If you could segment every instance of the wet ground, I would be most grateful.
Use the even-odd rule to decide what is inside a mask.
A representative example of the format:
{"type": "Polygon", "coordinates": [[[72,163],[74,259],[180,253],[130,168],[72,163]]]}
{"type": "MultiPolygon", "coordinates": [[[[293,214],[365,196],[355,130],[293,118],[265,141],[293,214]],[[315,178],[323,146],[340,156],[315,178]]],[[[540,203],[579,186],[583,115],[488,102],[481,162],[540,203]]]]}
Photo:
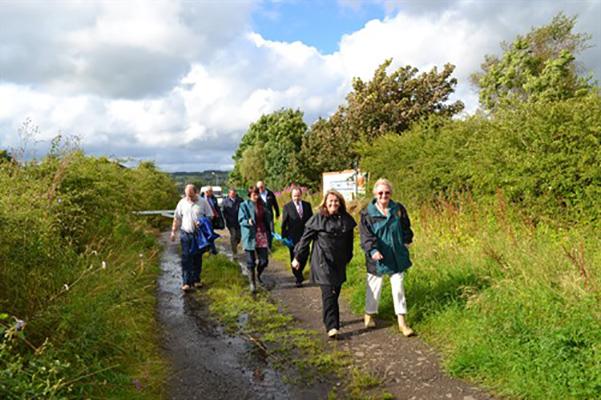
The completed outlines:
{"type": "MultiPolygon", "coordinates": [[[[168,242],[166,233],[162,238],[165,248],[161,261],[162,273],[159,280],[158,301],[158,318],[163,327],[164,349],[173,366],[173,373],[168,382],[168,399],[326,399],[329,389],[325,384],[302,387],[287,384],[279,373],[274,370],[252,343],[246,341],[242,338],[228,335],[210,316],[202,295],[183,295],[181,291],[179,244],[168,242]]],[[[321,320],[321,298],[318,287],[309,284],[297,289],[288,265],[271,260],[263,276],[272,298],[287,312],[295,317],[298,327],[322,332],[326,349],[347,351],[353,361],[351,367],[358,367],[378,378],[381,383],[376,390],[380,393],[386,392],[396,399],[418,400],[442,399],[477,400],[493,399],[490,394],[466,382],[447,376],[440,367],[441,357],[418,337],[404,338],[389,321],[378,320],[378,328],[365,330],[361,316],[352,313],[347,302],[341,298],[341,333],[339,341],[328,341],[321,320]]],[[[231,256],[231,252],[223,246],[228,238],[226,232],[218,246],[221,253],[231,256]]]]}
{"type": "Polygon", "coordinates": [[[163,329],[163,345],[165,353],[172,364],[172,373],[168,380],[167,397],[171,399],[309,399],[326,398],[327,392],[322,388],[297,387],[283,382],[283,376],[274,370],[256,349],[254,345],[239,337],[226,334],[220,326],[210,316],[206,303],[202,300],[202,296],[183,294],[180,289],[181,283],[179,243],[168,241],[168,234],[163,234],[161,239],[164,244],[164,251],[161,258],[161,267],[162,271],[158,284],[157,317],[163,329]]]}

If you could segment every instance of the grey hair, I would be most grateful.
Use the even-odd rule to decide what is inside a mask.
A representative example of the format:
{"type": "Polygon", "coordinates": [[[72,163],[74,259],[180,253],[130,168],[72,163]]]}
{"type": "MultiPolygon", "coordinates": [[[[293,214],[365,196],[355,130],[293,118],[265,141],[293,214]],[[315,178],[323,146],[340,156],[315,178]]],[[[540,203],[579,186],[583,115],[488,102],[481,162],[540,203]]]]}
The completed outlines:
{"type": "Polygon", "coordinates": [[[381,185],[387,186],[392,194],[393,190],[392,183],[387,179],[383,178],[379,178],[375,183],[373,189],[373,194],[376,194],[376,188],[381,185]]]}

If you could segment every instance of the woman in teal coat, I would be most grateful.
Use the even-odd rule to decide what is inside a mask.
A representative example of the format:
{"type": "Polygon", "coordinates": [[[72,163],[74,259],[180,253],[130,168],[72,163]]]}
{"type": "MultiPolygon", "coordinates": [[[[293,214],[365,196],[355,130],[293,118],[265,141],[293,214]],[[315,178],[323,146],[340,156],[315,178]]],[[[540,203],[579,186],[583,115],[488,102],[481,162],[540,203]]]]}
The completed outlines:
{"type": "Polygon", "coordinates": [[[271,234],[272,216],[271,212],[265,205],[260,196],[259,190],[255,187],[251,187],[248,191],[249,200],[244,201],[240,206],[238,216],[241,229],[241,238],[242,246],[246,253],[248,273],[251,293],[256,291],[256,279],[262,284],[261,275],[268,264],[268,250],[271,246],[271,234]],[[257,271],[255,276],[255,266],[257,271]]]}
{"type": "Polygon", "coordinates": [[[404,206],[391,200],[392,186],[387,179],[379,179],[375,184],[373,192],[375,197],[372,201],[361,213],[360,233],[361,245],[366,255],[367,278],[366,287],[366,301],[364,321],[366,327],[375,327],[375,321],[372,315],[377,314],[384,275],[389,275],[391,284],[394,307],[397,316],[399,328],[404,336],[410,336],[414,334],[413,330],[406,324],[405,317],[407,310],[403,284],[404,273],[411,265],[410,257],[408,248],[413,238],[409,217],[404,206]]]}

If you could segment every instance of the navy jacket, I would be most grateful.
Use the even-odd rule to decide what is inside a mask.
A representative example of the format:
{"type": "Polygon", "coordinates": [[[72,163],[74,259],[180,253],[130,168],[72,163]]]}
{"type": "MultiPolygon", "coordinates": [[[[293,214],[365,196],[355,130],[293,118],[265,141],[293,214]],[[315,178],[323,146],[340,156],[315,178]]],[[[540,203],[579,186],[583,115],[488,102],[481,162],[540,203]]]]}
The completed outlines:
{"type": "Polygon", "coordinates": [[[229,196],[223,199],[222,206],[222,210],[225,222],[227,228],[239,228],[238,215],[240,204],[244,201],[237,194],[233,201],[229,196]]]}

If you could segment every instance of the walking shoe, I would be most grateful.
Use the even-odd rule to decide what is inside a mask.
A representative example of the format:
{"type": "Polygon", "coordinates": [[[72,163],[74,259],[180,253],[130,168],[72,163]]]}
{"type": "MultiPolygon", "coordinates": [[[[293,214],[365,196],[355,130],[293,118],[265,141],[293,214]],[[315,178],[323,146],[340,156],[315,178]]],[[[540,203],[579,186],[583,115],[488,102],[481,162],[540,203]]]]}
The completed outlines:
{"type": "Polygon", "coordinates": [[[365,328],[372,328],[376,327],[376,323],[374,318],[373,316],[369,314],[365,314],[364,317],[364,324],[365,328]]]}
{"type": "Polygon", "coordinates": [[[330,339],[336,339],[339,333],[338,329],[334,328],[332,329],[330,329],[327,334],[330,339]]]}
{"type": "Polygon", "coordinates": [[[404,315],[400,314],[398,316],[398,324],[400,332],[406,337],[412,336],[416,333],[406,324],[404,317],[404,315]]]}
{"type": "Polygon", "coordinates": [[[257,268],[257,279],[260,285],[263,286],[264,286],[264,282],[261,277],[263,273],[266,268],[266,266],[261,266],[260,264],[257,268]]]}
{"type": "Polygon", "coordinates": [[[248,275],[250,287],[250,291],[254,294],[256,291],[256,290],[255,269],[248,269],[248,275]]]}
{"type": "Polygon", "coordinates": [[[190,285],[186,284],[184,284],[183,286],[182,284],[181,290],[185,292],[188,292],[192,290],[192,287],[190,285]]]}
{"type": "Polygon", "coordinates": [[[302,281],[296,281],[295,285],[298,289],[299,288],[303,287],[303,285],[302,281]]]}

